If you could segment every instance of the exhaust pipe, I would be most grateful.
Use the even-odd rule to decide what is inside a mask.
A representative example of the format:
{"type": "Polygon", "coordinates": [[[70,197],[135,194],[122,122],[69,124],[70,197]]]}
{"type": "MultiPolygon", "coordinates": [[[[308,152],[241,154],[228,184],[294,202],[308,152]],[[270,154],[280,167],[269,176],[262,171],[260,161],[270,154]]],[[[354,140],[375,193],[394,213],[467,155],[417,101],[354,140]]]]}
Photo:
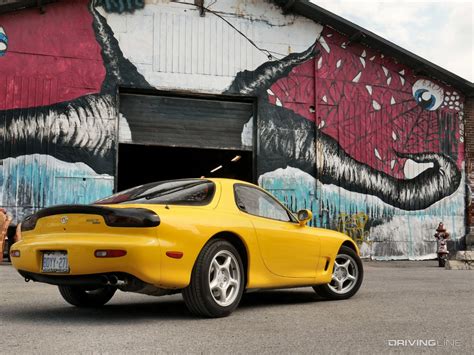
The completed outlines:
{"type": "Polygon", "coordinates": [[[101,282],[100,280],[101,284],[106,285],[110,284],[109,283],[109,280],[107,275],[102,275],[100,278],[101,282]]]}
{"type": "Polygon", "coordinates": [[[105,275],[101,276],[101,283],[104,285],[108,285],[116,287],[124,286],[128,284],[127,280],[123,280],[119,279],[116,275],[105,275]]]}
{"type": "Polygon", "coordinates": [[[110,285],[115,286],[116,286],[119,281],[118,277],[115,275],[110,275],[109,277],[109,281],[110,285]]]}

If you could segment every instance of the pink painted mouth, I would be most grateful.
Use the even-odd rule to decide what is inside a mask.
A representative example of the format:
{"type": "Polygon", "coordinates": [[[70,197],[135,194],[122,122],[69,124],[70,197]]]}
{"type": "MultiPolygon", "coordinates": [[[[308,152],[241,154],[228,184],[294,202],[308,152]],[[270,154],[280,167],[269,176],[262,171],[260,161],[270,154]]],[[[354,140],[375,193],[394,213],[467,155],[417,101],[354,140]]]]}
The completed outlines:
{"type": "Polygon", "coordinates": [[[100,92],[106,73],[101,54],[101,49],[96,39],[92,23],[93,19],[88,10],[88,0],[80,0],[54,3],[47,6],[45,14],[40,14],[38,9],[29,9],[11,13],[6,16],[0,16],[0,24],[8,37],[8,49],[4,57],[0,57],[0,110],[43,106],[71,100],[85,95],[100,92]]]}
{"type": "Polygon", "coordinates": [[[457,164],[460,168],[464,159],[462,116],[463,98],[451,88],[435,83],[426,90],[422,89],[414,95],[414,86],[419,82],[428,82],[417,76],[408,68],[362,45],[343,43],[348,39],[325,28],[318,44],[320,52],[316,57],[294,68],[290,74],[274,83],[267,92],[270,103],[289,109],[315,123],[323,132],[337,140],[342,149],[357,160],[397,178],[406,178],[404,171],[405,159],[397,156],[396,152],[411,153],[443,153],[455,158],[457,164]],[[430,102],[431,95],[425,91],[433,89],[440,91],[443,96],[438,95],[430,102]]]}

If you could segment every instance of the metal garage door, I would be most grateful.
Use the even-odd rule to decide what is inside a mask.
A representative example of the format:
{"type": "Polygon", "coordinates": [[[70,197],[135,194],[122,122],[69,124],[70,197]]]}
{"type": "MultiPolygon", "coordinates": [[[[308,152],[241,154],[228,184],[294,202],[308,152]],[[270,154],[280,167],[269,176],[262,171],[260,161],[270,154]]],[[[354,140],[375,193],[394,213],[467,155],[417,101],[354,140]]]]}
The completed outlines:
{"type": "MultiPolygon", "coordinates": [[[[126,120],[131,132],[128,138],[121,134],[121,143],[126,143],[169,146],[183,147],[252,150],[252,126],[253,104],[249,102],[225,101],[212,99],[177,97],[130,94],[120,94],[120,112],[126,120]]],[[[122,117],[121,127],[123,131],[125,122],[122,117]]]]}

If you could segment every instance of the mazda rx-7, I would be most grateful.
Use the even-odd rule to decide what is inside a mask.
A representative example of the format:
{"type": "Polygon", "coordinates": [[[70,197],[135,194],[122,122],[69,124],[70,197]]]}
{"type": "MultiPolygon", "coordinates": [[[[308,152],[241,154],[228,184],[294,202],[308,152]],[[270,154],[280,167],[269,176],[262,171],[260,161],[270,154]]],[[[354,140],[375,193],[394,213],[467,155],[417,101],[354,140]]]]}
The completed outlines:
{"type": "Polygon", "coordinates": [[[108,302],[117,290],[141,293],[157,296],[181,292],[186,305],[193,314],[208,317],[225,317],[237,308],[244,291],[253,290],[311,286],[321,297],[340,300],[350,298],[359,290],[363,277],[363,269],[357,245],[347,235],[331,230],[311,227],[306,224],[313,218],[310,210],[301,210],[295,215],[264,189],[246,182],[229,179],[210,179],[203,178],[164,181],[151,183],[126,190],[88,205],[64,205],[45,208],[25,218],[21,225],[21,240],[13,245],[10,252],[12,263],[25,280],[57,285],[62,296],[68,303],[80,307],[98,307],[108,302]]]}

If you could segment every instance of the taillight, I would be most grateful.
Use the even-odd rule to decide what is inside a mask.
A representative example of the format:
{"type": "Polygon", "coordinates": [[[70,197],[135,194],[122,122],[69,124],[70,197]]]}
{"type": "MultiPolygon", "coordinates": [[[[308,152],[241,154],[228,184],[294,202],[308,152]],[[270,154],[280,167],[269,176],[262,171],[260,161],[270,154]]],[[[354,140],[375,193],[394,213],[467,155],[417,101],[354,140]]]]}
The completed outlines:
{"type": "Polygon", "coordinates": [[[160,225],[160,217],[152,210],[141,208],[113,208],[91,205],[65,205],[63,206],[56,206],[45,208],[32,215],[26,217],[21,223],[21,232],[29,231],[34,229],[39,219],[45,217],[55,215],[63,215],[65,223],[67,223],[67,214],[86,214],[99,215],[103,217],[107,225],[111,227],[155,227],[160,225]]]}
{"type": "Polygon", "coordinates": [[[137,212],[131,209],[125,209],[121,210],[117,209],[111,214],[104,215],[104,219],[107,225],[111,227],[153,227],[159,225],[160,220],[159,220],[158,216],[151,211],[147,211],[146,213],[141,212],[137,212]]]}
{"type": "Polygon", "coordinates": [[[10,253],[10,257],[20,257],[21,254],[19,250],[11,250],[10,253]]]}
{"type": "Polygon", "coordinates": [[[127,251],[125,250],[118,250],[112,249],[109,249],[105,250],[96,250],[94,253],[95,257],[100,258],[112,258],[125,256],[127,253],[127,251]]]}

